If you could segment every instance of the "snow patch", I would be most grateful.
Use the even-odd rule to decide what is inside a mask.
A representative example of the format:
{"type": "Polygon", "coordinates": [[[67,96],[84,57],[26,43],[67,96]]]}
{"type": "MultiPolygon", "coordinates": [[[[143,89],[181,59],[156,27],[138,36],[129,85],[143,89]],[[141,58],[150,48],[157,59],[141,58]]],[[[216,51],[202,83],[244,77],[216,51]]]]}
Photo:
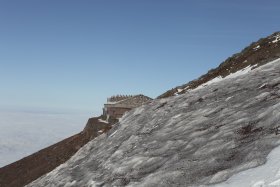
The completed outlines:
{"type": "Polygon", "coordinates": [[[202,84],[196,88],[192,90],[202,89],[200,88],[206,87],[214,83],[216,83],[226,79],[230,79],[238,77],[242,75],[244,75],[251,71],[253,68],[257,66],[257,64],[252,66],[251,65],[244,68],[234,73],[230,74],[227,76],[223,78],[224,77],[220,76],[214,78],[207,82],[203,84],[202,84]]]}
{"type": "Polygon", "coordinates": [[[257,64],[252,66],[251,65],[247,67],[245,67],[245,68],[240,70],[225,77],[226,78],[235,78],[239,76],[244,75],[251,71],[251,70],[257,66],[257,64]]]}
{"type": "Polygon", "coordinates": [[[112,133],[109,137],[113,137],[117,132],[117,129],[116,131],[112,133]]]}
{"type": "Polygon", "coordinates": [[[100,119],[98,119],[99,122],[106,123],[108,124],[108,121],[100,119]]]}
{"type": "Polygon", "coordinates": [[[225,102],[226,101],[229,101],[232,97],[233,96],[226,98],[225,102]]]}
{"type": "Polygon", "coordinates": [[[272,43],[276,43],[280,41],[280,34],[277,35],[273,37],[275,38],[272,42],[272,43]]]}
{"type": "Polygon", "coordinates": [[[265,83],[263,84],[258,88],[260,89],[264,88],[268,85],[265,83]]]}
{"type": "Polygon", "coordinates": [[[280,179],[278,180],[277,180],[269,184],[268,186],[272,186],[279,187],[280,185],[280,179]]]}
{"type": "Polygon", "coordinates": [[[256,50],[260,49],[260,45],[259,45],[254,48],[253,49],[253,50],[257,51],[256,50]]]}
{"type": "Polygon", "coordinates": [[[71,187],[75,185],[76,183],[75,179],[74,181],[66,183],[65,186],[66,187],[71,187]]]}
{"type": "Polygon", "coordinates": [[[90,180],[87,185],[89,187],[98,187],[102,185],[102,183],[99,183],[95,181],[91,180],[90,180]]]}
{"type": "Polygon", "coordinates": [[[183,91],[183,89],[177,89],[177,93],[179,93],[183,91]]]}

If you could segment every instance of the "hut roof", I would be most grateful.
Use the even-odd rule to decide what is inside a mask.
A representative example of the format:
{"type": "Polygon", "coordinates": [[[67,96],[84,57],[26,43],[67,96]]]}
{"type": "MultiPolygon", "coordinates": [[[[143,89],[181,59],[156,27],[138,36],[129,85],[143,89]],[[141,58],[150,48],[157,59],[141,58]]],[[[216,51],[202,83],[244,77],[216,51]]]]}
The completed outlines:
{"type": "Polygon", "coordinates": [[[113,101],[112,100],[108,100],[108,101],[105,105],[105,107],[112,107],[129,108],[134,108],[140,106],[146,102],[153,100],[149,97],[145,96],[141,94],[140,94],[138,95],[123,97],[122,101],[121,99],[117,99],[113,101]]]}

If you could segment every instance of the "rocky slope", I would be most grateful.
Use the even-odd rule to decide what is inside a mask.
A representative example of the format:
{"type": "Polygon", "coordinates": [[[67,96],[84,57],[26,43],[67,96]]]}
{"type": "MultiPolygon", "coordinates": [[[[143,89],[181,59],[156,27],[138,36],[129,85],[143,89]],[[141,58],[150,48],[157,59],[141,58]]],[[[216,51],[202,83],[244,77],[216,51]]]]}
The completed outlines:
{"type": "Polygon", "coordinates": [[[175,95],[182,94],[203,84],[209,81],[218,77],[225,77],[242,69],[249,66],[253,67],[257,67],[265,64],[280,57],[280,32],[276,32],[270,36],[261,39],[256,42],[254,42],[239,53],[235,54],[227,59],[216,68],[209,71],[204,75],[199,78],[181,86],[172,89],[159,96],[158,98],[164,98],[175,95]]]}
{"type": "Polygon", "coordinates": [[[280,144],[279,138],[280,104],[280,59],[259,67],[257,67],[243,75],[238,73],[189,91],[178,96],[155,100],[126,114],[116,126],[108,132],[91,141],[83,147],[68,161],[46,175],[28,185],[28,187],[51,186],[100,186],[104,187],[115,186],[201,186],[218,183],[226,180],[236,173],[264,164],[269,153],[280,144]]]}
{"type": "Polygon", "coordinates": [[[42,150],[7,166],[0,168],[0,187],[20,187],[25,185],[31,182],[45,174],[51,171],[66,161],[72,156],[83,146],[91,140],[103,133],[108,131],[112,125],[102,122],[101,118],[90,118],[84,130],[80,133],[66,139],[42,150]]]}

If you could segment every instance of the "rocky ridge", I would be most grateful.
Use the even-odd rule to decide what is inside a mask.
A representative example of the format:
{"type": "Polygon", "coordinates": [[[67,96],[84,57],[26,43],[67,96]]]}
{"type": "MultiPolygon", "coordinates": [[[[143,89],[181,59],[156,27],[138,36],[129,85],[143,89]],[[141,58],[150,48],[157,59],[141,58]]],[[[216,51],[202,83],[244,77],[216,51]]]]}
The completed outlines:
{"type": "Polygon", "coordinates": [[[185,93],[189,90],[194,89],[203,84],[218,77],[225,77],[231,74],[250,66],[255,68],[263,65],[267,63],[280,57],[280,32],[276,32],[271,35],[265,38],[261,38],[256,42],[254,42],[244,49],[239,53],[233,55],[220,64],[217,68],[209,70],[206,74],[202,76],[195,80],[191,81],[188,83],[169,90],[158,97],[159,98],[164,98],[185,93]]]}

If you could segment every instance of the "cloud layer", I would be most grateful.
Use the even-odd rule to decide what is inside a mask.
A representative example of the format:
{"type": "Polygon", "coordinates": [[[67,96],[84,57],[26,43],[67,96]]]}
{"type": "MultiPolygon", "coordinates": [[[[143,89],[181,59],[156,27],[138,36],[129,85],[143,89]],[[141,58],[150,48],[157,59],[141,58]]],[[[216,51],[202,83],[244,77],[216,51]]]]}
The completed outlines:
{"type": "Polygon", "coordinates": [[[87,120],[91,115],[88,113],[62,112],[39,112],[29,111],[25,112],[19,111],[8,111],[0,110],[0,167],[4,166],[20,159],[61,140],[81,131],[84,127],[87,120]]]}

